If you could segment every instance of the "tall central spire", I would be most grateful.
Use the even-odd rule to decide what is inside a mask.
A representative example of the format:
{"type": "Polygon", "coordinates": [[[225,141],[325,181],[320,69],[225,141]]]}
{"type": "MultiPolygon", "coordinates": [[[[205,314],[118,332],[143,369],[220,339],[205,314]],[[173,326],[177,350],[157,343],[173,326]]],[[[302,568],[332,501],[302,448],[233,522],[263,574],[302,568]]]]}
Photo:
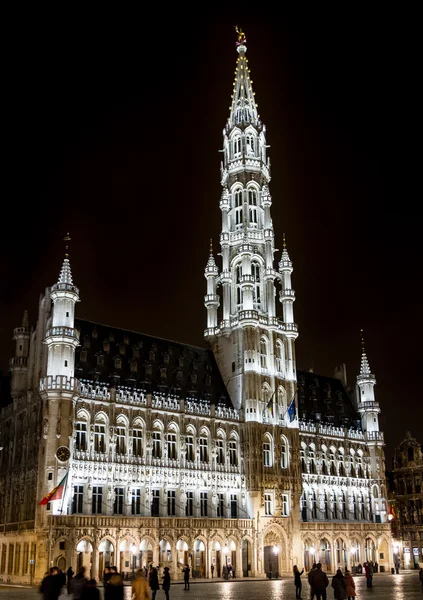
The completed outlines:
{"type": "Polygon", "coordinates": [[[228,122],[229,127],[247,125],[249,124],[258,125],[259,118],[257,105],[254,98],[254,93],[252,89],[252,81],[250,78],[250,70],[248,67],[248,60],[246,57],[246,37],[241,29],[236,28],[238,36],[237,47],[237,51],[239,55],[236,63],[235,78],[233,86],[232,102],[228,122]]]}

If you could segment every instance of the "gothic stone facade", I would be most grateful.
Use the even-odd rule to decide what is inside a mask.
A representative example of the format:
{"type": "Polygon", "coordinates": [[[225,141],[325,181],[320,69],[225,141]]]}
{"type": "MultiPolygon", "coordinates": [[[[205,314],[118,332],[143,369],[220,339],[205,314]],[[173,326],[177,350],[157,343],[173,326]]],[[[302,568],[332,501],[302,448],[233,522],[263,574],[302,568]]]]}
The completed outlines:
{"type": "Polygon", "coordinates": [[[422,445],[408,433],[403,441],[395,450],[394,456],[393,487],[394,492],[392,501],[394,505],[394,547],[402,563],[403,568],[417,568],[423,561],[423,452],[422,445]]]}
{"type": "Polygon", "coordinates": [[[239,578],[291,570],[294,563],[308,568],[318,558],[327,572],[371,558],[387,568],[390,564],[390,535],[386,515],[383,438],[378,422],[379,406],[374,397],[375,380],[364,352],[353,401],[339,378],[330,378],[296,370],[295,344],[298,334],[293,308],[295,293],[290,283],[293,267],[285,243],[277,269],[274,264],[274,232],[271,216],[270,171],[264,123],[260,122],[250,80],[245,39],[239,39],[232,108],[223,133],[222,194],[221,270],[217,267],[212,249],[205,270],[208,349],[196,348],[74,318],[80,292],[73,283],[68,255],[65,259],[57,282],[41,296],[36,329],[29,329],[27,315],[14,333],[16,348],[10,367],[12,401],[0,414],[0,581],[38,581],[51,563],[64,568],[84,564],[97,579],[106,565],[114,562],[123,573],[150,562],[170,567],[173,578],[181,577],[181,567],[188,562],[197,576],[210,577],[212,564],[218,576],[229,562],[239,578]],[[68,473],[63,498],[40,507],[39,502],[68,473]]]}

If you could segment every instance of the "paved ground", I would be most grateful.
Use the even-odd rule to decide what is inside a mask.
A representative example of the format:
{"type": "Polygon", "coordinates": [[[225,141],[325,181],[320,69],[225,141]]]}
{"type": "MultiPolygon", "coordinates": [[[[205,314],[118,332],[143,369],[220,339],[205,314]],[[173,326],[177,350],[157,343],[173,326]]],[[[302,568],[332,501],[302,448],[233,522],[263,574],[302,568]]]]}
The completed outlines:
{"type": "MultiPolygon", "coordinates": [[[[283,580],[261,581],[234,581],[209,583],[197,582],[192,584],[190,592],[185,592],[182,585],[174,585],[171,589],[170,596],[171,600],[179,600],[183,599],[198,600],[286,600],[295,599],[295,590],[292,580],[287,579],[283,580]]],[[[374,588],[367,590],[364,576],[359,576],[355,578],[358,599],[377,600],[421,600],[423,596],[418,578],[418,571],[414,572],[407,572],[399,575],[379,574],[374,577],[374,588]]],[[[15,588],[0,586],[0,600],[41,600],[38,591],[34,589],[15,588]]],[[[308,586],[305,582],[302,595],[305,600],[309,599],[308,586]]],[[[156,600],[165,600],[164,591],[159,591],[156,600]]],[[[333,600],[332,588],[328,588],[328,600],[333,600]]],[[[60,600],[71,600],[72,596],[62,595],[60,600]]],[[[125,599],[130,599],[130,588],[127,587],[125,599]]]]}

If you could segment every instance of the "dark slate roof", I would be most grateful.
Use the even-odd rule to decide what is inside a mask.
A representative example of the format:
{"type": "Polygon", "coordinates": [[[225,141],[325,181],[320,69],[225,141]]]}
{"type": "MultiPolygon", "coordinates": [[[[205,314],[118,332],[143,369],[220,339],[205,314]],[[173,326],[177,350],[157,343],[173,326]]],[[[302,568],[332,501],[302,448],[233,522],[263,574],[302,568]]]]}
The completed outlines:
{"type": "Polygon", "coordinates": [[[361,419],[342,383],[339,379],[319,375],[313,372],[305,371],[297,371],[299,417],[304,420],[311,421],[317,421],[334,424],[335,426],[348,427],[355,429],[361,429],[361,419]]]}
{"type": "Polygon", "coordinates": [[[85,320],[75,319],[75,326],[80,332],[80,346],[76,349],[75,375],[78,379],[92,381],[113,386],[123,386],[132,387],[150,392],[157,392],[206,401],[215,404],[224,404],[232,406],[214,356],[211,350],[162,339],[85,320]]]}
{"type": "Polygon", "coordinates": [[[12,403],[12,398],[10,390],[11,383],[11,379],[10,375],[5,375],[0,372],[0,408],[9,404],[12,403]]]}

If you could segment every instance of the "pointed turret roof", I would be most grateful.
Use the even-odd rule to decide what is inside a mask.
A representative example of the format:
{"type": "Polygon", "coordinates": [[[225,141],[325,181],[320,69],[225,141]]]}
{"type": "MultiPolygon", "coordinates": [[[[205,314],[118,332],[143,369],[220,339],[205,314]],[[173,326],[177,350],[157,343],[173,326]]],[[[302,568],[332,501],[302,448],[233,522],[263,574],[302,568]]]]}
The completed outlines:
{"type": "MultiPolygon", "coordinates": [[[[65,255],[59,275],[57,283],[52,287],[52,291],[61,290],[65,290],[75,292],[78,296],[79,291],[74,284],[73,281],[68,251],[68,246],[66,243],[66,250],[65,255]]],[[[63,240],[67,242],[70,241],[69,232],[63,240]]]]}
{"type": "Polygon", "coordinates": [[[210,239],[210,245],[208,263],[207,261],[205,272],[208,273],[218,273],[218,269],[215,260],[213,252],[212,239],[210,239]]]}
{"type": "Polygon", "coordinates": [[[285,233],[283,233],[283,248],[280,261],[279,264],[279,272],[282,272],[284,270],[292,270],[292,262],[290,258],[287,250],[286,239],[285,233]]]}
{"type": "Polygon", "coordinates": [[[361,342],[362,350],[361,361],[360,372],[360,376],[366,376],[371,375],[371,372],[369,362],[365,351],[365,347],[363,330],[361,330],[361,342]]]}
{"type": "Polygon", "coordinates": [[[242,30],[237,27],[236,29],[238,36],[237,47],[237,51],[239,55],[236,64],[235,77],[233,89],[232,101],[228,123],[230,127],[237,125],[245,125],[252,124],[257,126],[259,121],[258,108],[254,98],[254,93],[252,87],[252,81],[250,78],[250,70],[248,66],[248,60],[246,57],[246,37],[242,30]]]}

